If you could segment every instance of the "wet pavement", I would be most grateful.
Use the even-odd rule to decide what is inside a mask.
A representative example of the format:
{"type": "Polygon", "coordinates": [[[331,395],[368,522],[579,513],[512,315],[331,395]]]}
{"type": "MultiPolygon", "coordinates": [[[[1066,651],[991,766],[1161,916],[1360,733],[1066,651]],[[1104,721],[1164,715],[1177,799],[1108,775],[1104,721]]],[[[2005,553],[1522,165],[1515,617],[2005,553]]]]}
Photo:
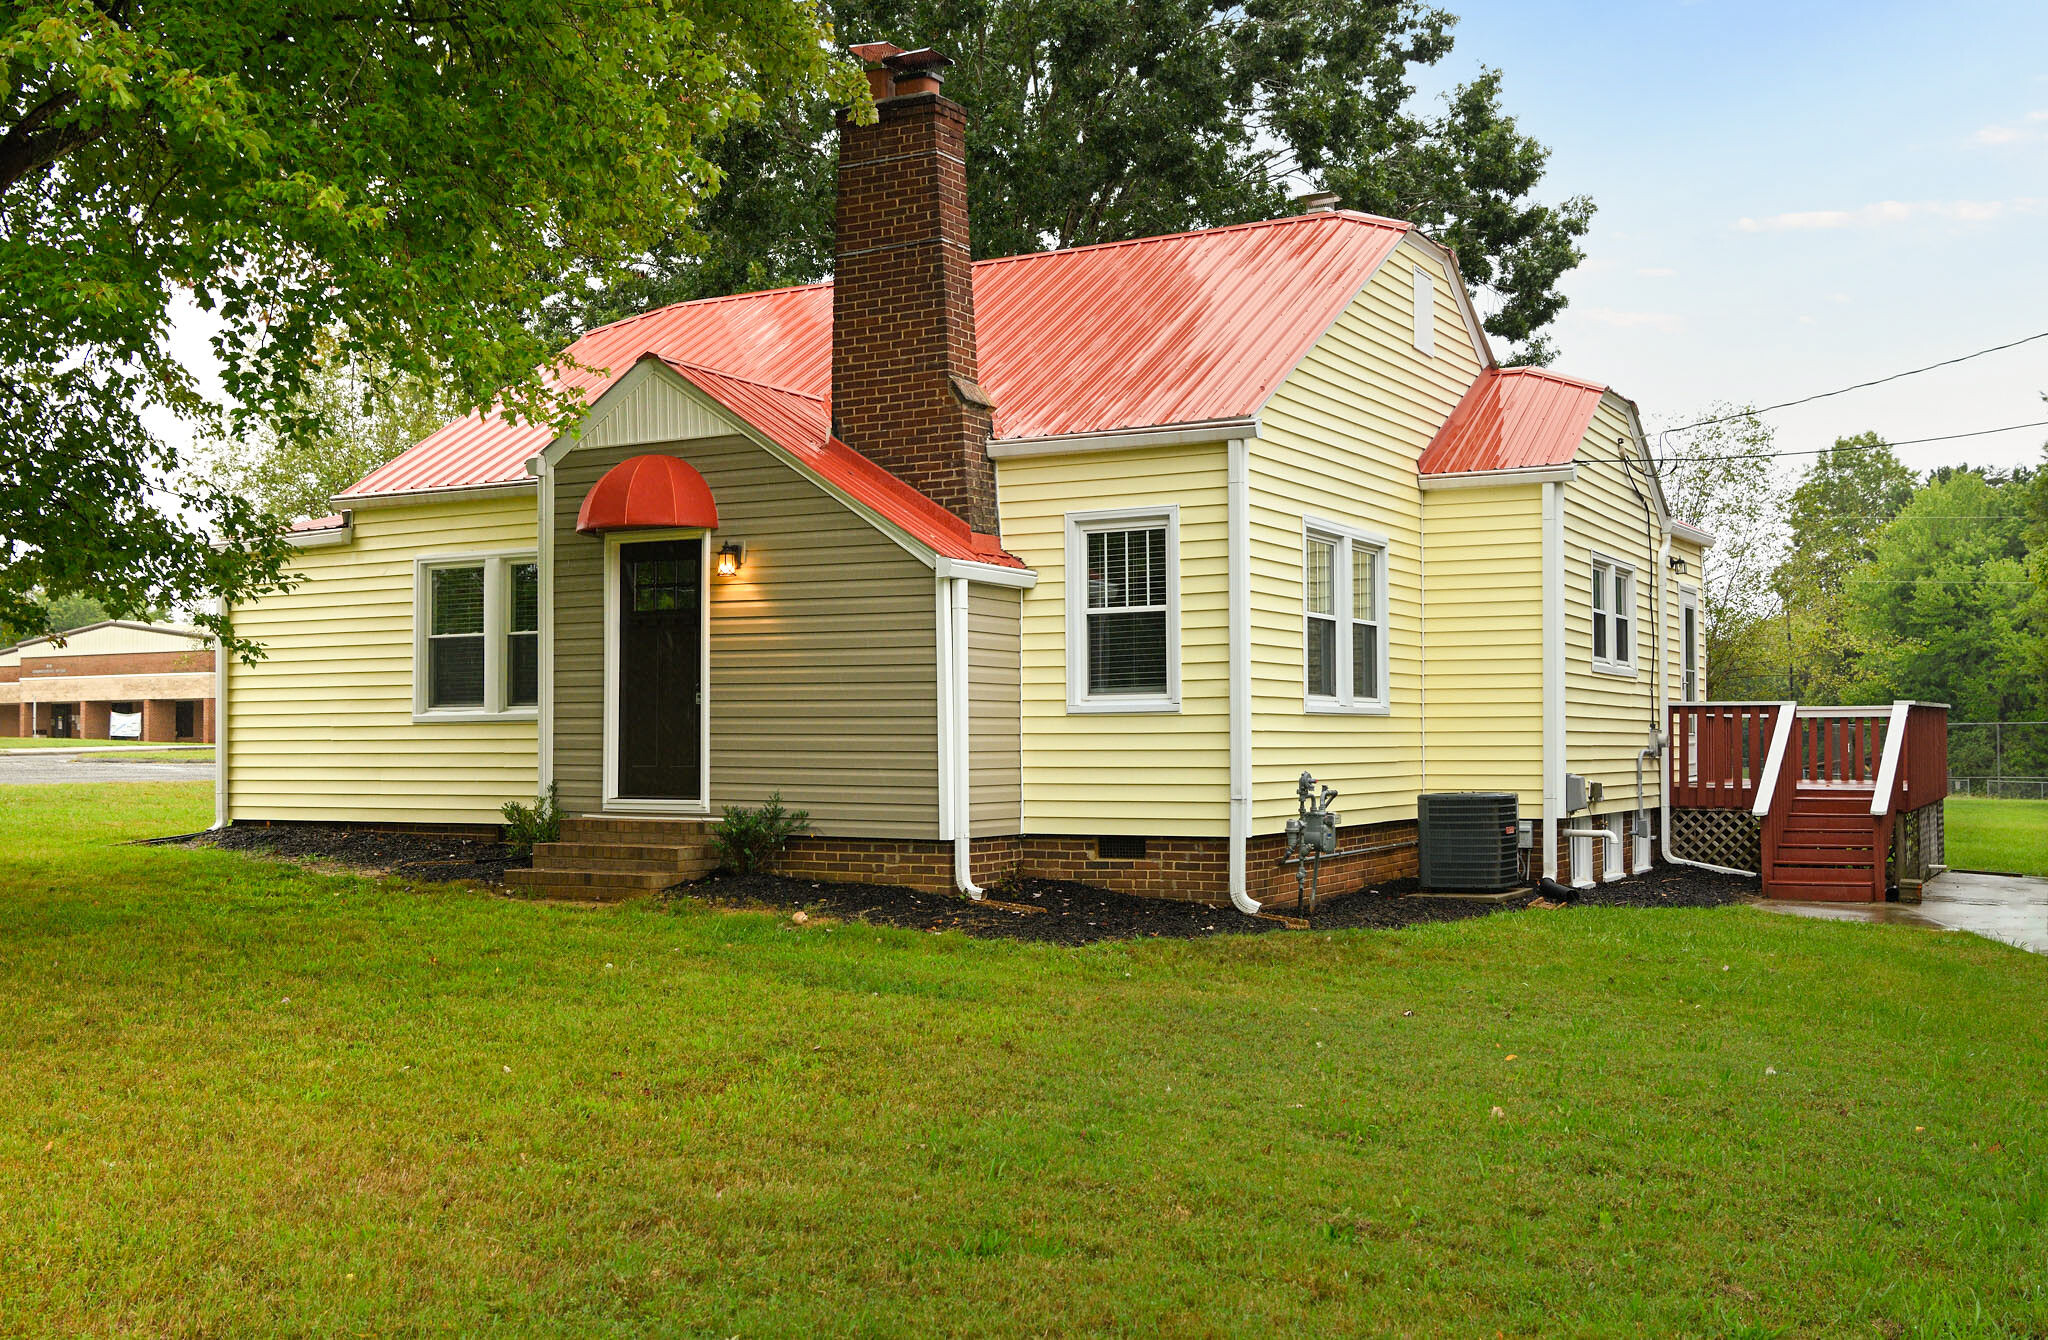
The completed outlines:
{"type": "Polygon", "coordinates": [[[2041,954],[2048,954],[2048,879],[1948,871],[1925,885],[1922,903],[1809,903],[1762,900],[1756,905],[1769,910],[1824,919],[1915,925],[1935,929],[1969,931],[2041,954]]]}
{"type": "Polygon", "coordinates": [[[216,766],[211,762],[191,763],[167,763],[105,760],[105,751],[86,750],[77,752],[61,749],[40,749],[0,755],[0,785],[76,784],[80,783],[213,780],[216,766]]]}

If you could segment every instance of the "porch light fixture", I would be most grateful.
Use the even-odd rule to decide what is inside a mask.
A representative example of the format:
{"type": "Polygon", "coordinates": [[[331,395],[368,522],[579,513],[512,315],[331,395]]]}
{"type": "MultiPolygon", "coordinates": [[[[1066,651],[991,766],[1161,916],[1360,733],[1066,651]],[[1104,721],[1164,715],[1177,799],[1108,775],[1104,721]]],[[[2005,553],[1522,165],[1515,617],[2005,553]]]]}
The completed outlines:
{"type": "Polygon", "coordinates": [[[732,577],[737,573],[744,561],[744,544],[736,541],[728,541],[721,547],[716,556],[716,574],[721,577],[732,577]]]}

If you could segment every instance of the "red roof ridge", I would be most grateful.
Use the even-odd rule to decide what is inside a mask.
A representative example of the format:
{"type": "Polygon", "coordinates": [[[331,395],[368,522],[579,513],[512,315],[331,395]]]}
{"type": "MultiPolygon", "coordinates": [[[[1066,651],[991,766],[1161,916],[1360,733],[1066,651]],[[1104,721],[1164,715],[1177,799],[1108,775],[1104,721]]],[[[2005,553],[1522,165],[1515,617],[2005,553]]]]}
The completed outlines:
{"type": "Polygon", "coordinates": [[[1322,221],[1332,219],[1407,232],[1416,231],[1413,224],[1381,216],[1346,210],[1329,210],[1181,231],[1042,251],[1017,253],[1008,256],[987,258],[973,262],[975,267],[1002,265],[1035,259],[1168,242],[1187,238],[1322,221]]]}
{"type": "Polygon", "coordinates": [[[785,285],[774,288],[703,297],[664,304],[581,331],[561,352],[566,353],[576,342],[600,332],[614,330],[684,307],[696,307],[765,298],[830,286],[830,279],[806,284],[785,285]]]}
{"type": "Polygon", "coordinates": [[[1536,376],[1604,393],[1612,389],[1609,385],[1535,366],[1511,366],[1487,369],[1480,375],[1515,376],[1536,376]]]}

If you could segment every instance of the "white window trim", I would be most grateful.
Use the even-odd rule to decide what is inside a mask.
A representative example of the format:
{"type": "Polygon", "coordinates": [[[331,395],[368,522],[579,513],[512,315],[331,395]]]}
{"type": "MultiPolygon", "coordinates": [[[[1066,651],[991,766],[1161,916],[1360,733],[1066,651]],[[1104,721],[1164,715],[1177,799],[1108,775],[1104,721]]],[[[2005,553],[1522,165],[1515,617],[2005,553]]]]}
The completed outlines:
{"type": "Polygon", "coordinates": [[[701,529],[651,529],[606,533],[603,565],[604,601],[602,808],[607,813],[710,814],[710,727],[712,702],[710,672],[710,618],[713,548],[710,544],[711,532],[701,529]],[[698,799],[674,798],[621,797],[618,792],[617,769],[618,722],[620,709],[618,640],[620,619],[619,550],[623,544],[700,539],[700,722],[698,799]]]}
{"type": "Polygon", "coordinates": [[[509,568],[520,563],[538,563],[536,551],[516,550],[435,553],[415,558],[412,720],[417,723],[476,721],[538,720],[538,704],[511,707],[506,704],[507,634],[509,630],[509,568]],[[437,707],[430,706],[431,573],[436,569],[482,565],[484,569],[484,701],[481,706],[437,707]]]}
{"type": "Polygon", "coordinates": [[[1301,661],[1304,712],[1314,714],[1385,716],[1391,714],[1390,665],[1391,623],[1388,604],[1390,544],[1386,535],[1312,516],[1303,517],[1301,549],[1303,568],[1301,615],[1298,625],[1303,642],[1301,661]],[[1307,598],[1307,547],[1311,538],[1338,543],[1335,603],[1338,624],[1336,680],[1338,692],[1334,697],[1315,696],[1308,693],[1307,598]],[[1377,671],[1378,697],[1360,700],[1353,695],[1352,615],[1352,547],[1361,544],[1377,550],[1375,608],[1378,612],[1377,671]]]}
{"type": "Polygon", "coordinates": [[[1068,513],[1065,519],[1066,535],[1064,576],[1066,631],[1067,711],[1072,714],[1178,713],[1181,709],[1181,602],[1179,556],[1179,510],[1177,505],[1068,513]],[[1093,532],[1164,524],[1166,531],[1167,592],[1166,609],[1166,693],[1162,695],[1090,695],[1087,691],[1087,579],[1086,536],[1093,532]]]}
{"type": "Polygon", "coordinates": [[[1680,602],[1679,635],[1681,642],[1679,665],[1679,697],[1681,701],[1701,701],[1698,691],[1701,683],[1699,645],[1701,624],[1698,609],[1699,592],[1694,587],[1679,586],[1680,602]],[[1693,614],[1691,639],[1687,639],[1685,615],[1688,610],[1693,614]],[[1687,682],[1689,657],[1691,661],[1690,673],[1692,680],[1689,693],[1687,682]]]}
{"type": "MultiPolygon", "coordinates": [[[[1610,584],[1616,575],[1626,578],[1626,598],[1608,607],[1610,655],[1603,657],[1589,653],[1591,669],[1597,673],[1629,678],[1638,678],[1638,652],[1641,632],[1636,565],[1598,551],[1591,551],[1587,572],[1589,580],[1597,565],[1608,567],[1610,584]],[[1625,603],[1629,627],[1629,656],[1625,659],[1614,658],[1611,653],[1615,640],[1614,617],[1625,603]]],[[[1599,613],[1591,605],[1589,596],[1589,629],[1599,613]]]]}

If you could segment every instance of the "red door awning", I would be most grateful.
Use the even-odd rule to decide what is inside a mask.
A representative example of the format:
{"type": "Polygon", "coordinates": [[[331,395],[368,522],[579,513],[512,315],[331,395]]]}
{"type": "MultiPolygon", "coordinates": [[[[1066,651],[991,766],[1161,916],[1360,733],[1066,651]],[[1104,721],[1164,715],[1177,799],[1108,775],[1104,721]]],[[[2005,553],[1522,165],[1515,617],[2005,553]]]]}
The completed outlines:
{"type": "Polygon", "coordinates": [[[719,523],[712,492],[700,473],[685,461],[669,455],[651,454],[630,457],[608,470],[588,492],[578,512],[577,532],[595,534],[619,530],[685,528],[716,529],[719,523]]]}

